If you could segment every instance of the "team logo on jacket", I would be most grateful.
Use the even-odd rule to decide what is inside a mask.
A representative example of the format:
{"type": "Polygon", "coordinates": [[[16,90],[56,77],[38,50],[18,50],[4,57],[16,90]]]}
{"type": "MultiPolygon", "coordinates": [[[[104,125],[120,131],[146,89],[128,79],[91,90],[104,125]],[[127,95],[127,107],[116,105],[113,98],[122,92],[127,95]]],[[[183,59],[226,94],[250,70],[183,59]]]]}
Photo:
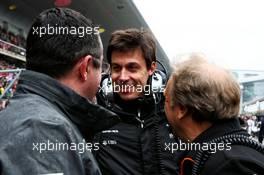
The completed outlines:
{"type": "Polygon", "coordinates": [[[118,133],[120,131],[118,130],[103,130],[102,133],[118,133]]]}

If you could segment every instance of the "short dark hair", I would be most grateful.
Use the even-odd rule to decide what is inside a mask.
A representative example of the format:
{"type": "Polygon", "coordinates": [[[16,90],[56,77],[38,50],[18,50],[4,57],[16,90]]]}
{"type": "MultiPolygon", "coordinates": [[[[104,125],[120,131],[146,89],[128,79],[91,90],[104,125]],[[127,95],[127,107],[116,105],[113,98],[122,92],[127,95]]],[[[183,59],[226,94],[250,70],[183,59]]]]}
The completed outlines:
{"type": "Polygon", "coordinates": [[[107,59],[110,64],[111,64],[111,56],[113,51],[125,52],[133,50],[140,48],[142,52],[146,62],[147,68],[150,68],[152,62],[156,62],[156,44],[154,39],[150,32],[150,31],[144,29],[140,30],[132,28],[131,29],[121,30],[115,31],[111,36],[107,50],[107,59]]]}
{"type": "Polygon", "coordinates": [[[99,33],[92,32],[88,34],[84,34],[81,38],[77,31],[79,32],[79,28],[88,28],[93,29],[97,27],[88,19],[78,12],[67,8],[53,8],[45,11],[39,14],[34,21],[28,34],[27,40],[26,51],[26,69],[43,73],[49,75],[53,77],[59,77],[69,72],[78,61],[83,57],[88,54],[94,57],[93,64],[96,68],[100,68],[100,58],[102,54],[101,43],[99,33]],[[76,29],[76,33],[67,33],[67,31],[63,31],[62,33],[58,33],[58,29],[76,29]],[[36,29],[39,29],[39,33],[41,28],[45,28],[46,32],[42,35],[36,34],[36,29]],[[47,31],[48,27],[53,27],[53,33],[51,34],[47,31]],[[54,35],[54,30],[56,32],[54,35]]]}

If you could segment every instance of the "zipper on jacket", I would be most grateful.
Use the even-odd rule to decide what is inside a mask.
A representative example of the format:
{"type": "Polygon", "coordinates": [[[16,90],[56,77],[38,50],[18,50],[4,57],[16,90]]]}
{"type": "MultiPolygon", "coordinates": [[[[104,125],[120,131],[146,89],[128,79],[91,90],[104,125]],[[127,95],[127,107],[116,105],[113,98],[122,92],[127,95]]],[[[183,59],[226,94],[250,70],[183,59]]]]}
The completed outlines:
{"type": "Polygon", "coordinates": [[[137,113],[138,111],[136,119],[140,122],[141,126],[142,129],[144,126],[144,120],[141,120],[141,112],[139,108],[138,110],[137,113]]]}

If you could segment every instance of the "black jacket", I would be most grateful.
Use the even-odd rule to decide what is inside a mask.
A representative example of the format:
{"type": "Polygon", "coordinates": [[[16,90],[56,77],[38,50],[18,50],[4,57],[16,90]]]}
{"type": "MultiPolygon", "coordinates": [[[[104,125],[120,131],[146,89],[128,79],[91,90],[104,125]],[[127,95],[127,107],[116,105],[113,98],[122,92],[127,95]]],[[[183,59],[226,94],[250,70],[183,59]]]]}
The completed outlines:
{"type": "Polygon", "coordinates": [[[68,175],[101,174],[91,152],[94,149],[98,149],[98,145],[84,141],[84,137],[88,138],[90,133],[95,132],[111,125],[116,122],[116,116],[111,112],[97,105],[93,104],[70,89],[49,76],[39,73],[31,71],[26,71],[21,74],[18,87],[14,96],[10,101],[9,105],[4,110],[0,112],[0,174],[13,175],[25,174],[25,175],[57,173],[62,173],[68,175]]]}
{"type": "Polygon", "coordinates": [[[168,150],[165,150],[165,143],[174,143],[175,141],[169,127],[164,111],[164,102],[163,95],[160,96],[159,103],[155,104],[152,96],[141,98],[127,102],[121,100],[119,96],[115,94],[115,103],[105,104],[105,100],[102,100],[102,96],[98,97],[98,102],[117,114],[121,118],[121,122],[108,129],[101,132],[95,139],[100,142],[100,149],[94,152],[96,159],[103,174],[121,175],[128,174],[138,175],[143,174],[153,175],[162,174],[176,174],[176,152],[172,153],[168,150]]]}
{"type": "MultiPolygon", "coordinates": [[[[209,158],[205,158],[205,151],[202,152],[205,159],[203,166],[202,165],[198,175],[255,175],[264,175],[264,157],[263,146],[261,151],[256,151],[257,143],[249,139],[248,142],[241,143],[237,136],[243,136],[241,140],[246,140],[249,136],[246,131],[241,129],[240,125],[237,119],[230,119],[230,120],[219,122],[211,127],[205,131],[200,135],[192,142],[197,143],[208,143],[216,138],[229,138],[228,142],[230,145],[223,150],[223,147],[217,147],[224,151],[221,151],[216,149],[216,153],[208,154],[209,158]],[[251,145],[255,148],[253,148],[248,145],[251,145]],[[236,137],[232,137],[233,134],[236,137]],[[235,144],[230,144],[232,142],[235,144]]],[[[191,175],[194,168],[194,164],[197,164],[197,157],[202,154],[198,154],[198,150],[193,150],[191,151],[185,151],[179,159],[180,159],[179,163],[181,164],[180,170],[182,175],[191,175]]],[[[201,161],[198,162],[201,163],[201,161]]]]}

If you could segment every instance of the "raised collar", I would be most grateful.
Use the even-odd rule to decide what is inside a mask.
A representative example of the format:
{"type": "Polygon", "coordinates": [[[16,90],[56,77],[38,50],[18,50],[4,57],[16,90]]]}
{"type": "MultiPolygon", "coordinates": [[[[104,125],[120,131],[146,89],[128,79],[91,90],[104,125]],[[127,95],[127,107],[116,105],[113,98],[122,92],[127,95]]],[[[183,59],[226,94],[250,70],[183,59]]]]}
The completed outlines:
{"type": "Polygon", "coordinates": [[[44,98],[59,109],[76,125],[81,128],[85,128],[94,133],[109,127],[117,123],[119,119],[116,114],[98,105],[92,103],[85,98],[81,96],[71,89],[53,78],[47,75],[40,73],[32,71],[27,70],[22,72],[18,84],[17,93],[29,93],[38,95],[44,98]]]}
{"type": "Polygon", "coordinates": [[[224,135],[230,134],[243,131],[240,125],[238,118],[231,118],[233,119],[220,120],[216,121],[213,125],[199,135],[193,142],[199,143],[206,142],[214,138],[220,137],[224,135]]]}

